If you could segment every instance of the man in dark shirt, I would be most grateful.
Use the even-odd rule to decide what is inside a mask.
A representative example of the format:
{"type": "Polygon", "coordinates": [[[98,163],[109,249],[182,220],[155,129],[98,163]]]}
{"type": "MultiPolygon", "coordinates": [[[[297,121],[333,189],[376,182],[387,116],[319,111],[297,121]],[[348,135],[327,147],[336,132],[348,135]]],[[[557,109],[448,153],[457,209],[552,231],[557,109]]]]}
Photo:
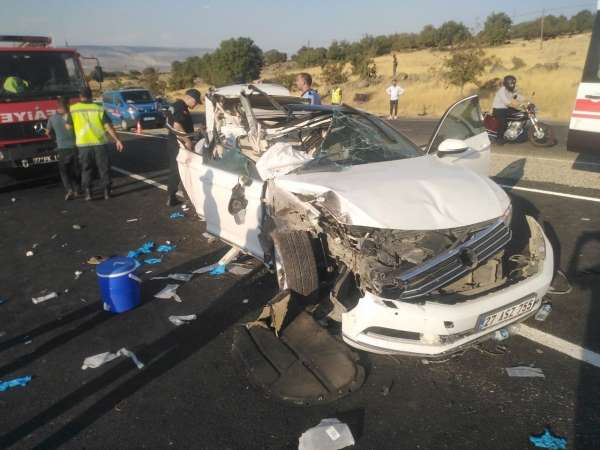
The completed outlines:
{"type": "Polygon", "coordinates": [[[169,167],[170,171],[168,183],[168,195],[167,206],[176,206],[179,202],[176,197],[180,182],[180,175],[178,170],[177,157],[180,148],[184,148],[190,151],[193,151],[193,143],[190,137],[185,135],[194,132],[194,128],[192,118],[189,110],[194,108],[201,103],[201,93],[196,89],[190,89],[185,92],[184,97],[175,101],[169,109],[167,116],[167,126],[169,130],[168,141],[167,145],[169,156],[169,167]]]}

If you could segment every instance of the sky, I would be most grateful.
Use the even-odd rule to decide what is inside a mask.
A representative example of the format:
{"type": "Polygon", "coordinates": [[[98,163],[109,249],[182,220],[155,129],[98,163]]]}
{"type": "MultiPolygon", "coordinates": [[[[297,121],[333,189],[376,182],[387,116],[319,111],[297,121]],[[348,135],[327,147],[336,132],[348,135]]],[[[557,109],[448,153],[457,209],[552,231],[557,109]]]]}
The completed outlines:
{"type": "Polygon", "coordinates": [[[2,34],[39,34],[52,36],[56,45],[63,45],[66,41],[71,45],[119,45],[217,48],[221,40],[233,37],[251,37],[264,51],[275,48],[291,54],[303,45],[326,46],[334,39],[356,40],[366,34],[372,35],[419,31],[426,24],[438,25],[448,20],[460,21],[473,28],[481,27],[487,15],[501,10],[512,16],[515,22],[535,19],[544,8],[550,13],[570,15],[582,9],[596,9],[597,0],[332,0],[252,0],[93,0],[1,0],[0,30],[2,34]]]}

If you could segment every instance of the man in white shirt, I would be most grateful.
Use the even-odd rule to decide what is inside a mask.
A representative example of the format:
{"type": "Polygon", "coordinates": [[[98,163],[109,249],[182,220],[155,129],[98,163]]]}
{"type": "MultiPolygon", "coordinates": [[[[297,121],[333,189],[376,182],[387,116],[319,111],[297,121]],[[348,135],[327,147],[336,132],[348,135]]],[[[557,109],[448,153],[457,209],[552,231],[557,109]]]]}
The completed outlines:
{"type": "Polygon", "coordinates": [[[397,119],[397,113],[399,96],[404,93],[404,89],[397,85],[396,79],[392,79],[392,85],[387,88],[386,91],[390,98],[390,111],[388,119],[393,120],[397,119]]]}
{"type": "Polygon", "coordinates": [[[496,141],[497,144],[502,145],[504,144],[504,137],[507,127],[507,116],[510,108],[516,108],[520,102],[524,101],[524,97],[517,93],[516,88],[516,77],[507,74],[503,81],[503,86],[499,89],[495,95],[492,106],[493,110],[493,114],[498,123],[496,141]]]}

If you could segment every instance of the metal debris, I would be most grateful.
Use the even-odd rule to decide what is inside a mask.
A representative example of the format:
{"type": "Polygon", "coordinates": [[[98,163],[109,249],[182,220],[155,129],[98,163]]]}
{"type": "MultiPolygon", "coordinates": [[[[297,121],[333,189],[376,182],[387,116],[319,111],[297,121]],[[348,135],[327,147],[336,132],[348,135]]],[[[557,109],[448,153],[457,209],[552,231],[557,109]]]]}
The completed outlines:
{"type": "Polygon", "coordinates": [[[193,314],[192,315],[178,316],[172,315],[168,318],[170,322],[177,326],[185,325],[197,319],[197,315],[193,314]]]}
{"type": "Polygon", "coordinates": [[[32,298],[32,302],[35,304],[37,304],[53,299],[58,297],[58,295],[56,292],[52,292],[48,294],[43,296],[37,297],[32,298]]]}

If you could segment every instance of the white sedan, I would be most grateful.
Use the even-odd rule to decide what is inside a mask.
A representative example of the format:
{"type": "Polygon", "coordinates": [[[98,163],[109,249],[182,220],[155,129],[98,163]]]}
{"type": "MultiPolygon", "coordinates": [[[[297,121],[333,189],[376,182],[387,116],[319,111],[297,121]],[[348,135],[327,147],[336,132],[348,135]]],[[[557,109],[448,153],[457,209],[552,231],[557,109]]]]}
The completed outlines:
{"type": "Polygon", "coordinates": [[[460,100],[446,111],[426,149],[420,148],[379,118],[348,106],[313,106],[293,96],[281,85],[230,85],[208,93],[206,101],[207,136],[195,152],[180,150],[178,160],[182,181],[197,211],[205,218],[208,232],[250,254],[275,270],[281,288],[289,288],[307,299],[320,299],[328,305],[333,319],[341,321],[343,340],[353,347],[373,352],[436,356],[450,353],[489,337],[498,330],[530,317],[537,311],[553,277],[553,251],[539,223],[527,216],[530,234],[521,248],[515,248],[511,227],[512,208],[507,194],[488,177],[490,143],[484,128],[477,95],[460,100]]]}

